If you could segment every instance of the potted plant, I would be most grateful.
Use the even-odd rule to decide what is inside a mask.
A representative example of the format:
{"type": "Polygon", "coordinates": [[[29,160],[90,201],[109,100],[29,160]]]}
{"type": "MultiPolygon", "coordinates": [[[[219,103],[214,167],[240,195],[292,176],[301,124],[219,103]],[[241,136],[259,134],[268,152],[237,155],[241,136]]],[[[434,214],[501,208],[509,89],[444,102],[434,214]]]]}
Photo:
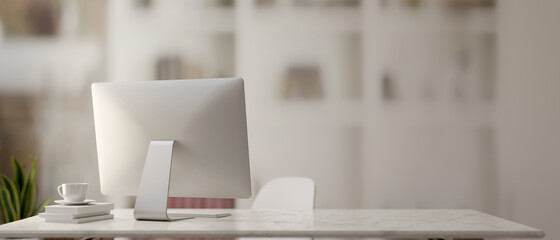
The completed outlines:
{"type": "Polygon", "coordinates": [[[25,174],[25,166],[14,157],[11,158],[13,169],[13,178],[11,179],[0,173],[0,211],[2,214],[2,219],[3,223],[15,221],[36,215],[45,206],[54,199],[50,198],[37,205],[37,187],[35,179],[36,171],[36,157],[32,157],[31,168],[28,175],[25,174]]]}

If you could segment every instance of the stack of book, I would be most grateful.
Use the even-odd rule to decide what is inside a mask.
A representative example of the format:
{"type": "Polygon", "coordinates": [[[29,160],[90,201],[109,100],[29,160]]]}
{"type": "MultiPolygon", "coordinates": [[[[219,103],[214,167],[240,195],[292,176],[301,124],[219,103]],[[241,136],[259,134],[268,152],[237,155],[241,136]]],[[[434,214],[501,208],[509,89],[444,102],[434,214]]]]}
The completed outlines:
{"type": "Polygon", "coordinates": [[[114,209],[114,203],[92,203],[85,205],[51,205],[45,207],[45,212],[39,214],[40,217],[45,219],[46,222],[67,223],[82,223],[103,220],[110,219],[114,218],[110,211],[114,209]]]}

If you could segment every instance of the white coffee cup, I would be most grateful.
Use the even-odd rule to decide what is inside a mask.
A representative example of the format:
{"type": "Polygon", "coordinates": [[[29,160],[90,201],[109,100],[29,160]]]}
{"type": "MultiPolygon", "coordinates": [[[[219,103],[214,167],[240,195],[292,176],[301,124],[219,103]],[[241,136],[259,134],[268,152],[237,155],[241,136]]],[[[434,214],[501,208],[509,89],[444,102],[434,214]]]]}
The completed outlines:
{"type": "Polygon", "coordinates": [[[56,188],[60,196],[64,198],[64,201],[69,202],[81,202],[85,201],[87,197],[88,187],[88,183],[67,183],[60,185],[56,188]]]}

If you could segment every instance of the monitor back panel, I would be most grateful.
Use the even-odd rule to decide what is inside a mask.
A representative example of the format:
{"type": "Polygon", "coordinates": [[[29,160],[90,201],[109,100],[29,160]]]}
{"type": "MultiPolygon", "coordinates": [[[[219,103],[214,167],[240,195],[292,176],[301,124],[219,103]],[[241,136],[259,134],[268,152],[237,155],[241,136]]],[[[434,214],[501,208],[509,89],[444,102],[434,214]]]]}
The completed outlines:
{"type": "Polygon", "coordinates": [[[92,91],[101,191],[104,195],[116,195],[135,196],[137,192],[150,140],[175,140],[171,173],[170,196],[189,197],[234,198],[246,198],[251,197],[249,159],[244,89],[243,80],[239,78],[229,79],[210,79],[93,83],[92,91]]]}

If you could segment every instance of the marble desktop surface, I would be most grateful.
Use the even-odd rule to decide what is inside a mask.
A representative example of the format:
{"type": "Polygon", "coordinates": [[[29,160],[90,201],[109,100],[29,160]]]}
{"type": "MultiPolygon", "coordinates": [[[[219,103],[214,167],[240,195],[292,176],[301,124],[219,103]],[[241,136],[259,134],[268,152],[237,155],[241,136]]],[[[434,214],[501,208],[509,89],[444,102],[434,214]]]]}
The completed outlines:
{"type": "MultiPolygon", "coordinates": [[[[368,238],[376,237],[385,238],[541,238],[545,235],[540,230],[472,210],[379,210],[365,209],[343,210],[239,210],[189,209],[188,212],[231,212],[232,216],[218,219],[200,218],[169,222],[135,221],[132,215],[132,209],[113,209],[115,219],[79,224],[45,223],[43,218],[34,217],[0,226],[0,237],[61,237],[66,238],[99,237],[208,237],[222,238],[243,237],[315,237],[368,238]]],[[[174,212],[186,212],[182,209],[174,212]]]]}

